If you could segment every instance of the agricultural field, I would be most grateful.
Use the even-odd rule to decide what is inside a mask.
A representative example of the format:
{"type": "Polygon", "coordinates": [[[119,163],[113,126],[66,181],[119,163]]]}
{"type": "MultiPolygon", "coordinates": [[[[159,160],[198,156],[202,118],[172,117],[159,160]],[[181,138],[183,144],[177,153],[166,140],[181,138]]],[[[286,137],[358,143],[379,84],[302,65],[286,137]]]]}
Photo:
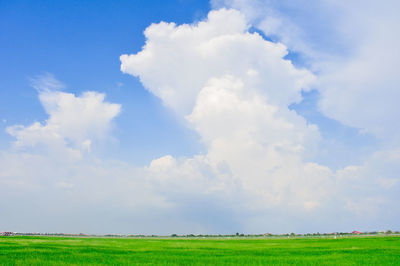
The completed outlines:
{"type": "Polygon", "coordinates": [[[75,237],[11,236],[13,237],[0,237],[0,265],[102,265],[106,264],[119,265],[228,265],[285,265],[289,264],[304,265],[400,265],[400,237],[396,236],[370,237],[326,238],[259,239],[244,238],[199,239],[169,238],[145,238],[141,239],[127,238],[97,238],[75,237]]]}

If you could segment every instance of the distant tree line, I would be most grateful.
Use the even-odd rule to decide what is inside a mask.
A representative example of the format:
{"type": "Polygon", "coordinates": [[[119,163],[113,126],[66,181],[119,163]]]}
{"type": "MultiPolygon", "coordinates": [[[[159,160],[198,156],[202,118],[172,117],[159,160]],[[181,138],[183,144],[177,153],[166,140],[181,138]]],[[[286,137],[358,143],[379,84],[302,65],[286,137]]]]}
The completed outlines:
{"type": "Polygon", "coordinates": [[[91,237],[120,237],[143,238],[159,237],[186,238],[251,238],[271,238],[286,237],[290,238],[297,237],[331,237],[333,236],[338,237],[342,236],[365,235],[400,235],[400,231],[385,230],[387,231],[357,232],[359,231],[348,232],[344,232],[322,233],[318,232],[314,233],[297,234],[293,232],[284,234],[274,234],[270,233],[258,234],[246,234],[238,232],[234,234],[176,234],[176,233],[169,235],[159,235],[131,234],[127,235],[121,234],[92,235],[81,233],[77,234],[61,233],[34,233],[30,232],[26,233],[14,232],[0,232],[0,236],[19,235],[30,236],[50,236],[91,237]]]}

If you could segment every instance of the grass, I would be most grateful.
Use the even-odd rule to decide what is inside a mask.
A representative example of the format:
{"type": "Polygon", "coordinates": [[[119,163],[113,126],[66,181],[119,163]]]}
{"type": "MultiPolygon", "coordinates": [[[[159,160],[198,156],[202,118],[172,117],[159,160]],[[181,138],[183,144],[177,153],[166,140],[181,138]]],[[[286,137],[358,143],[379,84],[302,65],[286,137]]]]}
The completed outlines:
{"type": "Polygon", "coordinates": [[[222,239],[172,239],[150,238],[141,239],[123,238],[100,238],[35,237],[16,236],[12,237],[0,237],[0,265],[102,265],[106,264],[119,265],[237,265],[332,265],[400,265],[400,237],[360,237],[333,239],[324,238],[316,239],[301,238],[295,239],[248,239],[244,238],[222,239]]]}

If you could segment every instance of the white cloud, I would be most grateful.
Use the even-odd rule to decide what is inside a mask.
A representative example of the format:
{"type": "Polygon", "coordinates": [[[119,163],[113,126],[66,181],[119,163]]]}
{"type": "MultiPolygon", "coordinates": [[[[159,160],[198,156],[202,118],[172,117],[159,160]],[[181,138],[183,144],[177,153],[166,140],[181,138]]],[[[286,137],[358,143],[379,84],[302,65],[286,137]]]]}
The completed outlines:
{"type": "MultiPolygon", "coordinates": [[[[49,117],[43,122],[36,122],[28,126],[18,125],[8,127],[7,131],[16,139],[11,149],[0,151],[0,207],[2,214],[0,229],[5,230],[27,232],[47,232],[128,233],[142,232],[153,233],[149,226],[154,230],[156,221],[160,219],[170,207],[162,197],[152,192],[153,186],[149,186],[145,178],[146,174],[143,169],[135,169],[124,163],[97,158],[95,154],[89,154],[91,147],[108,138],[112,124],[112,120],[120,113],[121,105],[105,102],[105,95],[97,92],[85,92],[78,96],[70,93],[60,91],[60,82],[49,74],[32,81],[39,94],[39,99],[49,117]],[[160,213],[154,217],[147,212],[147,207],[160,213]],[[139,221],[134,229],[131,228],[134,221],[139,221]],[[147,217],[142,218],[145,212],[147,217]]],[[[169,228],[161,226],[159,233],[169,228]]]]}
{"type": "MultiPolygon", "coordinates": [[[[245,16],[248,23],[262,31],[265,35],[284,44],[301,59],[299,63],[307,66],[316,73],[317,82],[313,85],[320,93],[319,107],[324,114],[348,126],[357,128],[363,133],[373,134],[381,143],[376,152],[370,155],[364,155],[365,162],[356,166],[349,166],[335,173],[333,189],[335,202],[343,202],[349,211],[356,213],[371,224],[390,223],[399,215],[397,210],[399,205],[398,190],[398,168],[392,158],[398,158],[398,148],[400,144],[400,135],[398,119],[400,110],[397,100],[400,96],[399,83],[399,57],[397,51],[399,44],[399,17],[396,11],[400,8],[398,1],[386,1],[384,4],[376,1],[308,1],[305,5],[304,1],[212,0],[213,8],[229,7],[237,9],[245,16]],[[382,216],[381,221],[375,217],[382,216]]],[[[350,217],[352,214],[342,215],[350,217]]]]}
{"type": "MultiPolygon", "coordinates": [[[[330,12],[325,12],[326,10],[321,8],[327,1],[309,0],[306,4],[301,1],[284,1],[262,0],[211,0],[211,5],[216,9],[227,7],[236,9],[246,16],[248,23],[262,31],[268,37],[283,43],[292,51],[301,51],[307,58],[312,59],[317,56],[321,56],[319,49],[329,49],[325,43],[326,39],[318,33],[322,30],[331,35],[335,37],[336,32],[330,28],[332,16],[330,12]],[[310,23],[310,19],[319,19],[318,23],[310,23]],[[317,43],[311,43],[311,40],[317,40],[317,43]],[[307,27],[306,31],[303,27],[307,27]]],[[[329,7],[332,13],[337,10],[331,4],[329,7]]]]}
{"type": "Polygon", "coordinates": [[[400,149],[394,149],[388,150],[377,151],[361,165],[355,166],[350,166],[338,171],[337,176],[338,180],[336,185],[348,196],[344,199],[346,203],[345,207],[350,211],[365,219],[376,219],[380,214],[387,223],[399,216],[398,207],[399,205],[398,194],[400,190],[400,177],[399,173],[400,169],[400,149]]]}
{"type": "Polygon", "coordinates": [[[301,100],[300,91],[308,89],[314,79],[313,75],[308,71],[294,68],[290,62],[281,59],[287,54],[285,46],[266,41],[259,34],[251,34],[247,32],[248,27],[244,18],[239,12],[232,10],[210,11],[207,21],[200,22],[196,25],[182,25],[178,27],[173,23],[153,24],[144,31],[147,40],[143,50],[137,54],[121,55],[121,71],[138,76],[146,88],[163,100],[165,104],[181,114],[190,114],[199,92],[212,77],[216,78],[226,75],[231,75],[241,79],[256,89],[263,88],[258,92],[267,95],[269,101],[275,104],[287,104],[301,100]]]}
{"type": "Polygon", "coordinates": [[[32,87],[36,89],[38,92],[51,91],[61,90],[61,89],[65,88],[65,84],[55,78],[55,76],[51,73],[45,72],[45,73],[34,78],[31,78],[30,80],[32,87]]]}
{"type": "MultiPolygon", "coordinates": [[[[152,24],[145,32],[147,40],[143,50],[136,54],[121,56],[121,71],[138,76],[147,89],[162,99],[164,103],[186,119],[189,125],[199,134],[207,149],[205,154],[178,160],[170,156],[163,157],[152,162],[149,168],[152,178],[163,184],[160,193],[171,200],[185,191],[184,196],[177,197],[182,201],[190,199],[193,194],[204,198],[219,194],[227,206],[234,206],[252,213],[251,218],[241,220],[245,227],[256,230],[266,224],[268,214],[284,209],[288,214],[279,213],[282,219],[296,213],[309,222],[320,214],[320,226],[336,215],[342,216],[343,225],[355,219],[351,210],[372,201],[383,202],[380,189],[374,190],[376,194],[365,198],[353,197],[352,193],[362,196],[363,192],[355,185],[352,192],[345,188],[353,181],[339,178],[351,168],[334,173],[327,167],[311,162],[320,138],[317,126],[309,124],[300,116],[287,108],[290,104],[301,100],[300,90],[307,90],[314,84],[315,78],[309,71],[295,68],[290,61],[282,59],[287,53],[285,45],[266,41],[259,34],[247,32],[249,25],[241,14],[234,10],[220,10],[210,12],[208,19],[197,24],[177,26],[171,23],[152,24]],[[336,210],[329,215],[330,207],[336,210]]],[[[372,181],[361,187],[371,189],[377,184],[375,177],[368,176],[372,181]]],[[[393,179],[384,179],[383,187],[397,184],[393,179]]],[[[366,181],[362,170],[358,175],[364,176],[355,183],[359,185],[366,181]]],[[[366,213],[365,209],[359,207],[359,217],[366,213]]],[[[367,166],[353,166],[357,169],[366,169],[367,166]]],[[[276,21],[276,30],[281,22],[276,21]]],[[[175,204],[182,204],[175,200],[175,204]]]]}
{"type": "MultiPolygon", "coordinates": [[[[267,41],[256,33],[250,34],[244,17],[235,10],[222,10],[210,12],[208,19],[195,25],[153,24],[145,32],[147,40],[143,50],[137,54],[121,56],[121,68],[123,72],[138,76],[147,89],[162,99],[165,104],[176,111],[177,115],[184,117],[188,123],[201,137],[207,149],[207,153],[189,158],[178,159],[168,156],[154,160],[149,166],[150,178],[159,187],[158,191],[177,206],[183,206],[183,202],[195,198],[210,198],[223,203],[226,209],[240,209],[232,215],[249,211],[259,218],[274,209],[285,208],[289,212],[297,210],[312,212],[323,206],[330,197],[333,173],[326,167],[305,161],[311,158],[320,138],[317,126],[306,124],[304,119],[288,109],[288,105],[301,100],[301,90],[308,90],[315,77],[307,70],[295,68],[290,61],[282,59],[287,53],[285,46],[267,41]]],[[[248,219],[240,219],[241,224],[248,226],[248,219]]],[[[254,231],[263,229],[259,228],[247,228],[254,231]]]]}
{"type": "Polygon", "coordinates": [[[320,90],[321,96],[320,106],[324,114],[341,122],[346,125],[357,128],[372,134],[384,142],[390,142],[389,146],[398,145],[400,133],[397,121],[400,111],[396,99],[400,98],[399,82],[399,67],[400,58],[397,49],[400,44],[400,29],[398,25],[400,21],[397,11],[400,7],[399,1],[390,0],[383,3],[376,1],[307,1],[307,5],[302,1],[287,1],[213,0],[212,3],[214,7],[228,6],[239,10],[245,14],[248,21],[269,36],[275,36],[292,50],[298,52],[306,58],[306,62],[312,69],[318,73],[319,85],[315,87],[320,90]]]}
{"type": "Polygon", "coordinates": [[[79,158],[81,155],[81,151],[89,151],[92,141],[100,140],[106,137],[111,126],[112,119],[116,117],[120,111],[120,105],[108,103],[104,101],[105,95],[97,92],[86,92],[79,96],[69,93],[56,90],[60,83],[52,75],[49,79],[47,76],[34,80],[35,87],[38,91],[40,101],[49,117],[44,123],[36,122],[29,126],[15,125],[7,128],[7,132],[16,138],[15,145],[18,148],[25,148],[41,146],[45,149],[51,149],[56,150],[60,153],[67,152],[71,158],[79,158]]]}
{"type": "Polygon", "coordinates": [[[152,188],[146,183],[145,174],[142,169],[135,169],[123,163],[103,160],[89,156],[83,156],[79,161],[65,160],[57,160],[58,152],[47,154],[33,154],[29,152],[2,151],[0,155],[0,205],[3,214],[0,223],[1,229],[23,232],[34,232],[109,233],[161,233],[180,228],[169,225],[156,226],[159,220],[167,220],[167,213],[171,214],[172,210],[162,197],[152,192],[152,188]]]}

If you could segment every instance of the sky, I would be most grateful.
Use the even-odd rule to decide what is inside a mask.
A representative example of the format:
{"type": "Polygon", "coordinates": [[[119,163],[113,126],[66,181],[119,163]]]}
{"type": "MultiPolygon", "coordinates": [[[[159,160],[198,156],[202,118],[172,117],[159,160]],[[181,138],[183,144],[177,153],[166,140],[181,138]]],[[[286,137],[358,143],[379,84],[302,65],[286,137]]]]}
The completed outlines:
{"type": "Polygon", "coordinates": [[[0,1],[0,231],[85,233],[102,234],[206,234],[320,232],[399,230],[400,208],[400,109],[399,68],[400,22],[396,12],[400,7],[397,1],[307,1],[242,0],[100,1],[18,1],[0,1]]]}

